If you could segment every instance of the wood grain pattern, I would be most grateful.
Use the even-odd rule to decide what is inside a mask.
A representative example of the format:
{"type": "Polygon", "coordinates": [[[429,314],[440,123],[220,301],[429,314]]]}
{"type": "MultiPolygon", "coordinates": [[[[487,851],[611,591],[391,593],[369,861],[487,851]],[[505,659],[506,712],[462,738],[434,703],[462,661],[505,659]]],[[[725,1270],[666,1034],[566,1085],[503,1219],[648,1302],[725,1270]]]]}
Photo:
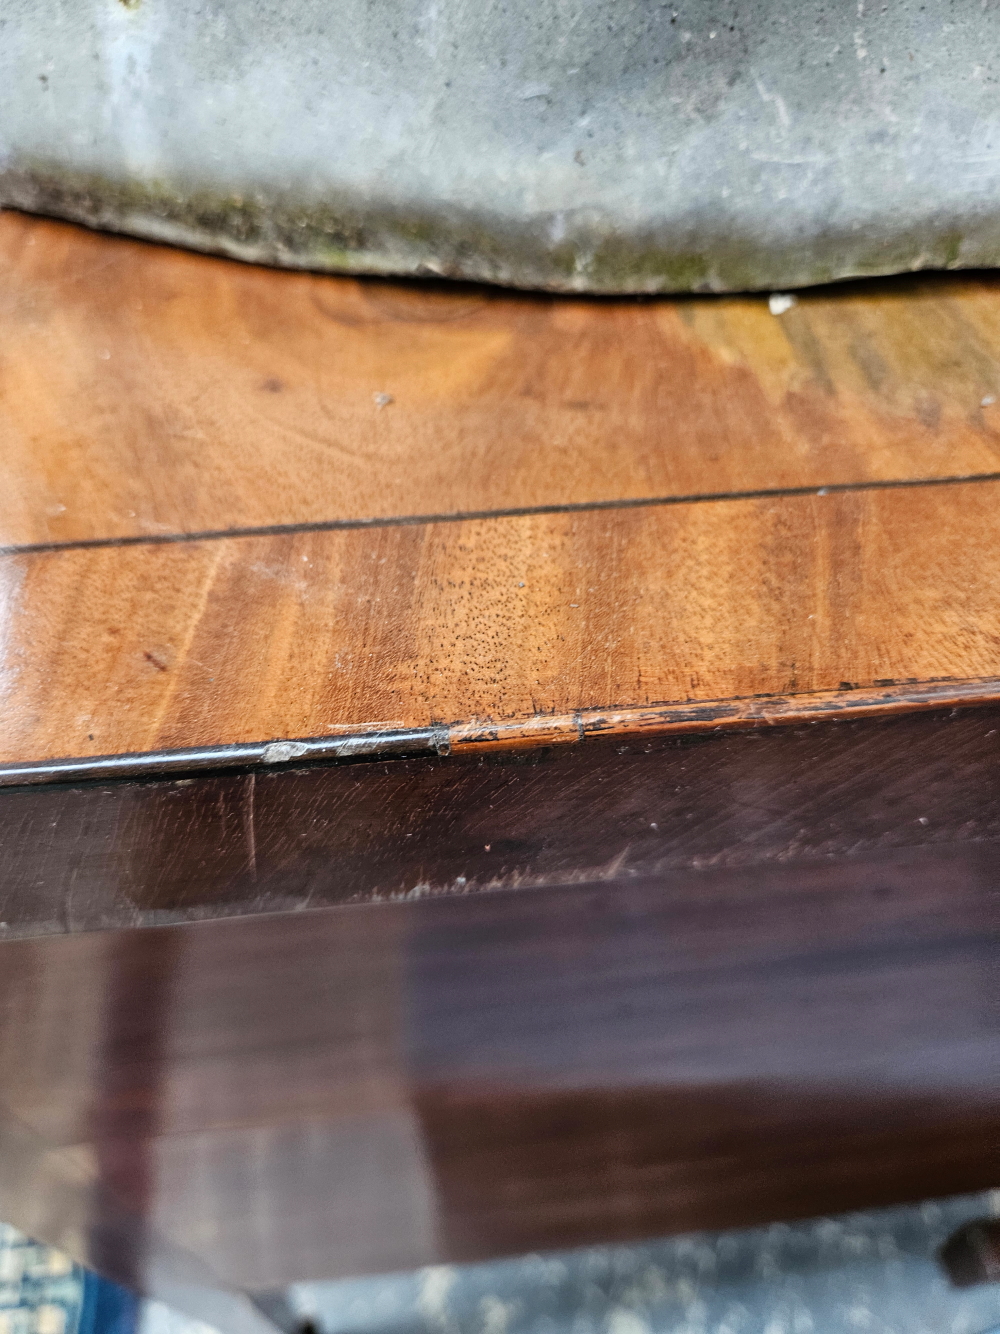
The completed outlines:
{"type": "Polygon", "coordinates": [[[980,483],[626,510],[7,556],[0,564],[6,606],[2,652],[4,725],[0,757],[14,761],[307,736],[384,726],[418,728],[440,721],[493,721],[682,701],[822,691],[850,685],[996,676],[1000,657],[1000,484],[980,483]]]}
{"type": "Polygon", "coordinates": [[[410,514],[422,514],[992,472],[1000,463],[1000,282],[995,275],[931,276],[816,291],[779,320],[762,298],[594,301],[273,272],[8,213],[0,217],[0,489],[0,545],[410,514]],[[374,395],[391,394],[393,403],[379,409],[374,395]]]}
{"type": "Polygon", "coordinates": [[[1000,843],[1000,704],[984,707],[804,724],[745,732],[596,736],[583,745],[531,746],[401,760],[206,774],[173,780],[49,786],[0,794],[0,940],[424,896],[457,896],[599,880],[616,881],[706,867],[788,864],[955,843],[1000,843]]]}
{"type": "Polygon", "coordinates": [[[52,546],[0,555],[0,764],[362,734],[453,756],[2,792],[0,807],[0,1215],[234,1332],[255,1326],[232,1288],[877,1204],[991,1184],[998,1128],[996,704],[1000,664],[1000,480],[944,484],[942,478],[995,472],[1000,451],[1000,310],[997,277],[923,278],[809,294],[778,320],[761,300],[580,301],[279,274],[8,215],[0,217],[0,543],[52,546]],[[395,517],[415,522],[173,541],[172,534],[395,517]],[[616,508],[486,517],[493,510],[605,503],[616,508]],[[662,504],[675,498],[799,488],[812,492],[662,504]],[[947,702],[981,707],[850,720],[947,702]],[[730,734],[718,728],[777,720],[789,726],[730,734]]]}
{"type": "Polygon", "coordinates": [[[165,1251],[194,1257],[222,1283],[261,1289],[300,1279],[697,1228],[737,1225],[982,1188],[994,1180],[1000,1116],[1000,1018],[995,961],[1000,935],[996,842],[923,848],[805,864],[721,870],[495,895],[325,909],[320,912],[6,943],[0,975],[0,1136],[19,1125],[49,1152],[0,1153],[0,1208],[9,1219],[66,1243],[66,1214],[50,1211],[69,1198],[80,1224],[70,1248],[91,1259],[96,1235],[105,1267],[131,1278],[165,1251]]]}

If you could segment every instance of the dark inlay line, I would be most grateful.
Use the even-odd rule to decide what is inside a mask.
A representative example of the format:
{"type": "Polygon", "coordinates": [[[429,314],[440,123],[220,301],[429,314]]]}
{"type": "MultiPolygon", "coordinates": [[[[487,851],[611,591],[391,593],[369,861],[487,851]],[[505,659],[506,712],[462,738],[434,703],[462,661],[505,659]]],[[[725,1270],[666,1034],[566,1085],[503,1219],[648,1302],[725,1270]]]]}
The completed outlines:
{"type": "Polygon", "coordinates": [[[163,750],[62,757],[0,764],[0,790],[38,785],[186,775],[199,772],[246,771],[259,767],[283,769],[341,762],[468,754],[478,746],[557,745],[615,734],[673,734],[806,724],[837,719],[883,716],[899,708],[904,710],[977,708],[1000,700],[1000,677],[944,678],[923,681],[881,682],[873,690],[842,683],[841,689],[785,695],[760,695],[601,709],[579,709],[563,715],[537,715],[504,723],[446,724],[329,736],[228,743],[163,750]],[[539,722],[546,726],[541,736],[531,726],[539,722]],[[623,729],[619,725],[630,714],[632,725],[623,729]]]}
{"type": "Polygon", "coordinates": [[[443,727],[426,727],[381,732],[353,733],[345,736],[216,745],[145,752],[128,752],[0,765],[0,787],[127,778],[154,772],[158,776],[233,769],[279,766],[360,759],[384,759],[447,754],[450,747],[449,731],[443,727]]]}
{"type": "Polygon", "coordinates": [[[998,482],[1000,476],[998,472],[928,478],[875,480],[814,486],[789,487],[636,498],[424,514],[288,523],[163,534],[148,534],[0,546],[0,556],[43,553],[84,549],[176,544],[237,538],[247,538],[399,526],[409,526],[534,516],[790,497],[998,482]]]}

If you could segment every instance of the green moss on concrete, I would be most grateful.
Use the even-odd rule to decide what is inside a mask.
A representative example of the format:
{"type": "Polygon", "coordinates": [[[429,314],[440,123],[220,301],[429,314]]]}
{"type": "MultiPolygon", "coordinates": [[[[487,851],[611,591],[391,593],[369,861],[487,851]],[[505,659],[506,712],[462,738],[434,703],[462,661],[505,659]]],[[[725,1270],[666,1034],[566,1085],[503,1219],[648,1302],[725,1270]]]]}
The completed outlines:
{"type": "MultiPolygon", "coordinates": [[[[582,226],[553,242],[546,219],[519,225],[443,207],[437,211],[374,203],[362,208],[352,199],[308,201],[290,195],[233,193],[150,180],[112,180],[31,162],[0,176],[0,203],[257,262],[324,271],[441,276],[557,291],[619,294],[771,290],[923,268],[959,267],[964,239],[956,228],[898,230],[893,236],[820,234],[795,243],[694,230],[637,236],[582,226]]],[[[1000,263],[1000,225],[994,261],[1000,263]]]]}

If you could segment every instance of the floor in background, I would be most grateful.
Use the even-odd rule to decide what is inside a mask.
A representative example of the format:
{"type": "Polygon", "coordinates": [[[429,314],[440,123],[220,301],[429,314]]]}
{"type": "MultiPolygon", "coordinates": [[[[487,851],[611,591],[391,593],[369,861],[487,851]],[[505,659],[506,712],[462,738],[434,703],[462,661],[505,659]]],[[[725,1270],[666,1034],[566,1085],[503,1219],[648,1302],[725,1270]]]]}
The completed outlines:
{"type": "MultiPolygon", "coordinates": [[[[336,1282],[297,1284],[263,1304],[287,1329],[313,1329],[320,1334],[983,1334],[1000,1332],[1000,1282],[959,1290],[949,1284],[936,1258],[939,1247],[959,1226],[973,1219],[1000,1215],[1000,1191],[917,1205],[756,1229],[670,1238],[638,1245],[599,1247],[464,1266],[439,1266],[410,1273],[336,1282]]],[[[136,1302],[113,1285],[97,1280],[54,1251],[0,1225],[0,1334],[212,1334],[208,1327],[154,1302],[136,1302]]]]}
{"type": "Polygon", "coordinates": [[[320,1334],[405,1334],[980,1334],[1000,1328],[1000,1282],[961,1290],[952,1288],[936,1260],[938,1247],[964,1222],[1000,1214],[1000,1192],[995,1191],[918,1205],[746,1230],[670,1238],[631,1246],[611,1246],[346,1282],[296,1285],[283,1295],[291,1315],[314,1325],[320,1334]]]}

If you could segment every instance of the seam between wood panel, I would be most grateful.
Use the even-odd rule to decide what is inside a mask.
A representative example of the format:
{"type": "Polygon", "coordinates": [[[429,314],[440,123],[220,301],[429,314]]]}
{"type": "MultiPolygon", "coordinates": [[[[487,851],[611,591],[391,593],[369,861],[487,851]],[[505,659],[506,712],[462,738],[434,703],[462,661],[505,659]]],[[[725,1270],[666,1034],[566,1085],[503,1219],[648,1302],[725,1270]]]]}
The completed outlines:
{"type": "Polygon", "coordinates": [[[180,532],[90,538],[67,541],[0,545],[0,556],[44,554],[81,550],[169,545],[222,540],[392,527],[480,521],[499,519],[729,502],[830,495],[844,493],[1000,482],[1000,471],[930,478],[907,478],[719,492],[693,493],[674,496],[644,497],[426,514],[330,520],[180,532]]]}
{"type": "Polygon", "coordinates": [[[336,737],[304,738],[87,757],[69,757],[0,766],[0,787],[182,775],[225,769],[293,769],[306,764],[474,753],[583,742],[597,736],[641,737],[740,730],[825,721],[886,717],[922,710],[1000,704],[1000,677],[855,684],[847,683],[833,691],[676,702],[614,709],[598,708],[500,721],[478,720],[390,731],[361,730],[336,737]]]}

